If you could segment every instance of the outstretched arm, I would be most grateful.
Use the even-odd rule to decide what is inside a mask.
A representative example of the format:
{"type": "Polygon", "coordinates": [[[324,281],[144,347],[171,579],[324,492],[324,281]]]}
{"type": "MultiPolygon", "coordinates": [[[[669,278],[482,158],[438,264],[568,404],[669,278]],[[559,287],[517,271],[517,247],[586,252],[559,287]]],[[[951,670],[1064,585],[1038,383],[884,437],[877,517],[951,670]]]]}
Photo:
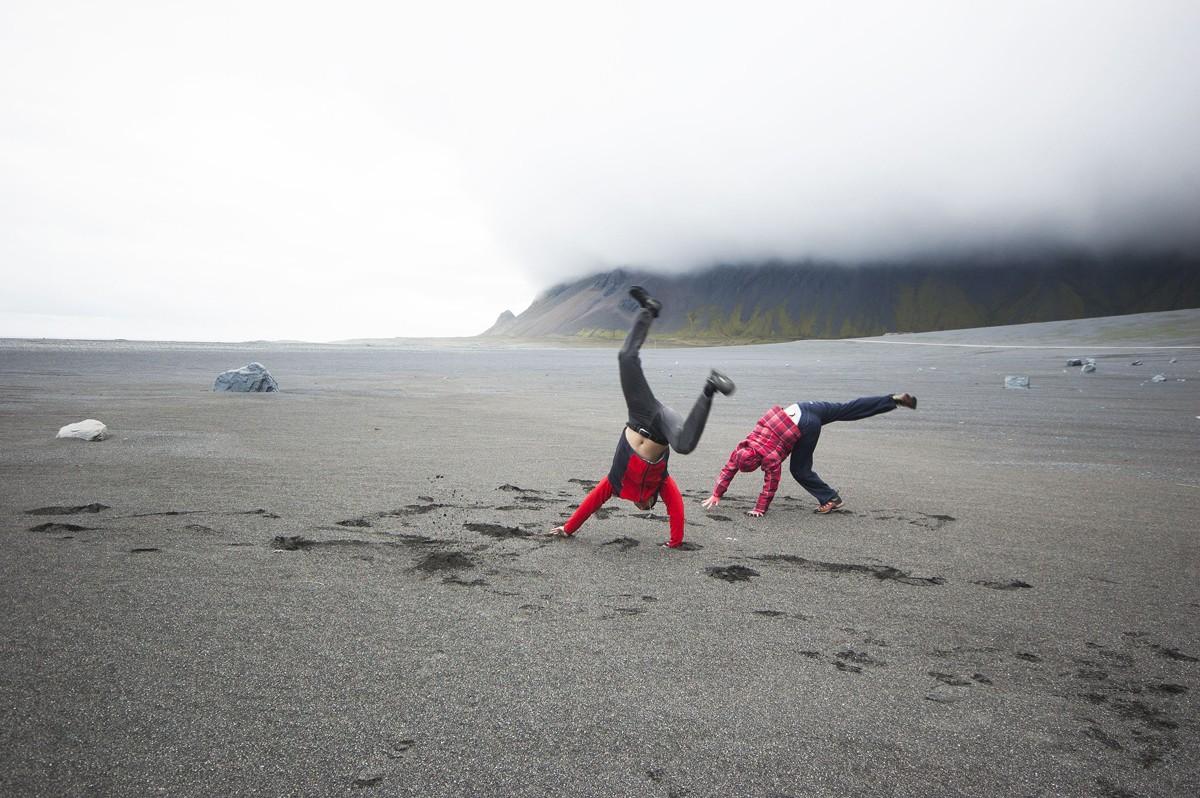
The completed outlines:
{"type": "Polygon", "coordinates": [[[598,509],[612,496],[612,487],[607,474],[587,495],[576,510],[563,526],[558,528],[566,535],[571,535],[598,509]]]}
{"type": "Polygon", "coordinates": [[[726,464],[722,469],[718,477],[711,495],[709,498],[702,501],[702,505],[706,510],[716,506],[727,490],[737,472],[735,455],[731,453],[730,457],[726,464]]]}
{"type": "Polygon", "coordinates": [[[764,485],[754,509],[750,514],[758,516],[763,514],[767,511],[780,484],[781,472],[781,459],[777,453],[772,452],[763,457],[761,467],[764,473],[764,485]]]}
{"type": "Polygon", "coordinates": [[[684,535],[685,515],[684,505],[680,491],[672,476],[668,475],[661,486],[660,493],[665,503],[670,521],[670,537],[667,547],[676,548],[682,544],[684,535]]]}

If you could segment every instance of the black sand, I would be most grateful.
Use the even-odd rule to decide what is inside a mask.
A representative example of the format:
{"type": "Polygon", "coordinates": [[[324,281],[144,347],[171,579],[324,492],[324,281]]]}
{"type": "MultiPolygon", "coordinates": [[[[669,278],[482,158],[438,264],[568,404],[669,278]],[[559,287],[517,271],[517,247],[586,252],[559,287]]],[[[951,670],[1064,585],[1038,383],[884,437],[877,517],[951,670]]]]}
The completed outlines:
{"type": "MultiPolygon", "coordinates": [[[[614,502],[570,541],[543,538],[607,469],[623,415],[611,349],[230,347],[0,342],[0,792],[15,795],[633,795],[666,796],[1193,795],[1200,791],[1197,694],[1200,689],[1200,349],[1156,350],[1150,334],[1123,348],[1112,323],[1072,323],[1072,337],[1119,348],[998,349],[821,342],[724,349],[646,349],[646,370],[663,400],[685,407],[713,365],[737,379],[737,396],[720,397],[699,450],[670,464],[688,503],[690,552],[664,551],[665,513],[614,502]],[[741,474],[714,515],[698,507],[730,449],[769,404],[805,398],[837,399],[896,390],[919,394],[922,409],[828,428],[817,451],[817,469],[847,500],[847,512],[822,517],[787,475],[767,517],[747,518],[761,479],[741,474]],[[216,372],[256,359],[267,364],[284,389],[277,395],[221,395],[208,391],[216,372]],[[104,420],[114,437],[98,444],[53,439],[59,426],[88,417],[104,420]],[[1062,367],[1069,356],[1097,357],[1096,375],[1062,367]],[[1004,375],[1030,374],[1031,391],[1004,390],[1004,375]]],[[[1054,336],[1041,326],[914,337],[914,341],[1018,344],[1054,336]]],[[[1175,314],[1159,339],[1176,345],[1199,342],[1175,314]]]]}

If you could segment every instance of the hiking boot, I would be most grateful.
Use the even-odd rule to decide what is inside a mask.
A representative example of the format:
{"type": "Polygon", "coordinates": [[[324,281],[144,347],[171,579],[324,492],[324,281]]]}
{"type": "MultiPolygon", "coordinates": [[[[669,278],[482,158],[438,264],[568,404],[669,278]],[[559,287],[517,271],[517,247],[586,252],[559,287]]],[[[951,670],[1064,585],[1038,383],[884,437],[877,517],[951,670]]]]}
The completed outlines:
{"type": "Polygon", "coordinates": [[[706,387],[709,391],[710,396],[714,392],[719,392],[727,396],[732,395],[736,389],[734,382],[727,376],[713,369],[706,381],[706,387]]]}
{"type": "Polygon", "coordinates": [[[632,286],[629,290],[629,295],[643,308],[649,310],[654,318],[657,318],[662,307],[662,303],[658,300],[651,297],[643,287],[639,286],[632,286]]]}
{"type": "Polygon", "coordinates": [[[844,503],[840,498],[834,498],[818,507],[814,512],[821,514],[828,514],[839,510],[843,507],[844,503]]]}
{"type": "Polygon", "coordinates": [[[908,393],[892,395],[897,406],[902,406],[914,410],[917,408],[917,397],[914,396],[908,393]]]}

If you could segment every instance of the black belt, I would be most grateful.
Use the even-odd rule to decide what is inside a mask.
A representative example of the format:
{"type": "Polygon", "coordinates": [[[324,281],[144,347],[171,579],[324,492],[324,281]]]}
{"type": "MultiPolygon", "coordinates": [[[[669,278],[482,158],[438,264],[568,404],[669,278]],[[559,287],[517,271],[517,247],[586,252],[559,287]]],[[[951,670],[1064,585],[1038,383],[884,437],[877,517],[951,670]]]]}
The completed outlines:
{"type": "Polygon", "coordinates": [[[660,445],[669,445],[669,441],[662,437],[654,434],[650,431],[643,427],[638,426],[631,422],[627,422],[626,427],[644,437],[660,445]]]}

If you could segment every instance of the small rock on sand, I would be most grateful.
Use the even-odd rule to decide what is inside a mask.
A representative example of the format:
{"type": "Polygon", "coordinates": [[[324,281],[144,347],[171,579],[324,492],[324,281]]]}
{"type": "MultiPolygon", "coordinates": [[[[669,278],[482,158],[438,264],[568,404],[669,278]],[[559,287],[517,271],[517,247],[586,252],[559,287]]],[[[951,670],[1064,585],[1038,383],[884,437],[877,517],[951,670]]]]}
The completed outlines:
{"type": "Polygon", "coordinates": [[[1030,380],[1028,376],[1022,375],[1006,375],[1004,384],[1006,389],[1028,389],[1030,386],[1030,380]]]}
{"type": "Polygon", "coordinates": [[[213,391],[236,392],[277,392],[279,387],[276,381],[263,365],[257,362],[252,362],[241,368],[224,372],[217,377],[213,386],[213,391]]]}
{"type": "Polygon", "coordinates": [[[1069,367],[1077,367],[1083,365],[1083,360],[1079,358],[1073,358],[1067,360],[1066,365],[1069,367]]]}
{"type": "Polygon", "coordinates": [[[1093,363],[1089,362],[1090,363],[1085,363],[1081,369],[1081,373],[1092,373],[1096,371],[1096,367],[1093,363]]]}
{"type": "Polygon", "coordinates": [[[87,441],[100,441],[108,437],[106,424],[94,419],[86,419],[82,421],[64,426],[57,433],[56,438],[75,438],[87,441]]]}
{"type": "Polygon", "coordinates": [[[1152,382],[1159,383],[1165,382],[1168,379],[1162,374],[1155,374],[1151,379],[1152,382]]]}

